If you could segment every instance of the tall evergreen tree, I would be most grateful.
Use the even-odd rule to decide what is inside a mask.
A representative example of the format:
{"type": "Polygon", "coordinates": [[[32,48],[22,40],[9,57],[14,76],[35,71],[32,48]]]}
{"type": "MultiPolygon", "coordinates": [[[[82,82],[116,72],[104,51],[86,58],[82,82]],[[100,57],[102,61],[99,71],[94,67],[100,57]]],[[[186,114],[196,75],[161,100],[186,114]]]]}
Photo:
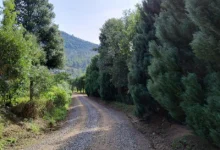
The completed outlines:
{"type": "Polygon", "coordinates": [[[161,1],[159,0],[151,0],[147,1],[143,1],[143,8],[141,8],[141,15],[140,22],[137,27],[136,35],[133,41],[133,49],[132,56],[130,64],[129,83],[129,90],[133,100],[136,106],[136,115],[143,115],[145,112],[147,107],[147,111],[151,111],[155,109],[155,102],[150,95],[146,87],[147,80],[149,76],[146,69],[150,63],[149,64],[151,57],[149,51],[149,47],[148,43],[152,40],[156,40],[155,33],[155,29],[154,24],[156,15],[158,15],[160,11],[160,5],[161,1]]]}
{"type": "Polygon", "coordinates": [[[23,83],[26,78],[27,80],[28,74],[29,74],[31,70],[32,62],[37,60],[41,55],[42,54],[39,48],[36,40],[35,37],[29,34],[24,34],[25,30],[25,29],[17,24],[16,20],[16,16],[14,0],[5,0],[4,3],[4,7],[3,14],[4,16],[2,22],[3,25],[0,28],[0,40],[1,38],[0,45],[0,58],[1,56],[0,63],[0,78],[2,85],[0,91],[2,90],[5,92],[0,92],[3,95],[4,99],[11,99],[13,95],[14,97],[16,94],[16,92],[23,83]],[[30,51],[33,50],[33,52],[30,51]]]}
{"type": "Polygon", "coordinates": [[[98,55],[94,57],[93,58],[90,65],[88,67],[86,71],[85,88],[86,92],[88,96],[99,96],[99,87],[100,89],[99,82],[99,70],[98,63],[99,57],[98,55]]]}
{"type": "Polygon", "coordinates": [[[190,74],[183,79],[184,88],[183,99],[182,107],[186,114],[187,115],[186,120],[189,126],[191,126],[197,134],[205,138],[207,138],[220,147],[219,140],[220,142],[220,128],[219,130],[220,122],[220,100],[220,67],[219,63],[220,57],[220,25],[219,19],[220,13],[220,1],[198,0],[186,0],[186,6],[189,16],[194,23],[198,26],[199,30],[198,32],[194,34],[194,38],[191,45],[197,57],[207,64],[207,72],[206,77],[201,78],[201,76],[194,74],[190,74]]]}
{"type": "Polygon", "coordinates": [[[150,51],[153,56],[151,64],[149,68],[149,73],[151,78],[148,83],[148,88],[153,97],[167,110],[171,116],[177,120],[184,121],[185,117],[185,112],[181,109],[180,105],[182,101],[181,97],[182,89],[181,78],[189,72],[194,72],[195,68],[194,67],[195,62],[194,55],[190,46],[191,40],[192,42],[193,34],[196,30],[194,23],[190,20],[186,13],[184,0],[167,0],[162,3],[163,9],[156,21],[155,25],[156,27],[156,35],[161,45],[159,47],[157,42],[152,42],[151,45],[150,51]]]}
{"type": "Polygon", "coordinates": [[[114,60],[117,59],[117,55],[118,57],[120,51],[120,47],[119,42],[123,36],[122,32],[123,28],[123,24],[122,20],[118,19],[111,19],[107,21],[106,22],[101,30],[100,39],[100,46],[98,49],[98,51],[100,55],[99,63],[100,81],[100,95],[102,99],[109,100],[114,100],[116,95],[117,95],[116,89],[114,85],[118,86],[117,85],[117,81],[121,82],[117,80],[112,81],[112,77],[116,71],[113,69],[117,69],[118,68],[113,68],[114,64],[114,60]]]}
{"type": "Polygon", "coordinates": [[[35,35],[38,39],[39,44],[41,45],[46,54],[46,58],[47,58],[45,65],[50,68],[55,68],[62,67],[63,63],[64,48],[62,39],[59,31],[57,25],[53,24],[53,20],[55,16],[53,12],[53,5],[48,2],[48,0],[15,0],[16,8],[17,13],[18,11],[17,19],[18,23],[23,25],[24,28],[29,32],[35,35]]]}

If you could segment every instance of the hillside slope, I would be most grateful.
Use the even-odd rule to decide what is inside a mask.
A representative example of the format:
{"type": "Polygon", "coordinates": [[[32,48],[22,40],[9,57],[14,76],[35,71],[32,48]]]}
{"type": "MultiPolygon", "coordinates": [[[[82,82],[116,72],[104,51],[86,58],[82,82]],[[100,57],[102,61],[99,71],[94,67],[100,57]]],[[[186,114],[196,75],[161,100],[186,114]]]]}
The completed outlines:
{"type": "Polygon", "coordinates": [[[90,64],[91,58],[97,54],[97,52],[93,51],[93,49],[98,47],[98,45],[81,39],[69,34],[62,31],[61,30],[61,34],[64,40],[65,51],[66,57],[66,65],[65,70],[69,73],[74,77],[76,77],[81,75],[86,72],[86,67],[90,64]]]}

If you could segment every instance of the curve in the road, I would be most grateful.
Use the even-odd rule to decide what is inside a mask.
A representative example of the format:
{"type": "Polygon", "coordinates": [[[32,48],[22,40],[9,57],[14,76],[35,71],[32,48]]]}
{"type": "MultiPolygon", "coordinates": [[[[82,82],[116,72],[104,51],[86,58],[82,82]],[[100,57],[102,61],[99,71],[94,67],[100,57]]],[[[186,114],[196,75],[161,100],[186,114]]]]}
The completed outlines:
{"type": "Polygon", "coordinates": [[[134,128],[127,117],[122,113],[106,107],[90,99],[84,95],[75,95],[73,106],[71,108],[66,122],[61,130],[55,132],[47,137],[42,141],[37,144],[31,148],[27,148],[35,150],[43,149],[48,150],[52,149],[67,150],[150,150],[149,145],[149,141],[139,132],[134,128]]]}

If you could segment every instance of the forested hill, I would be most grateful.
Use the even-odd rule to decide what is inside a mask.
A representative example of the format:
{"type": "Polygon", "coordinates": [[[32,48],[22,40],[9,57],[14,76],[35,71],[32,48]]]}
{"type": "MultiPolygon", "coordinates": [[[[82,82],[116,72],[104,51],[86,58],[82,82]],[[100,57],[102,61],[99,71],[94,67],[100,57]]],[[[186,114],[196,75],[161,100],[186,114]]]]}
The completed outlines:
{"type": "Polygon", "coordinates": [[[82,75],[86,70],[86,68],[90,63],[92,57],[98,53],[92,50],[98,47],[98,45],[81,39],[69,34],[65,32],[61,31],[61,34],[64,40],[65,49],[66,59],[66,68],[67,72],[71,73],[72,76],[75,77],[82,75]]]}

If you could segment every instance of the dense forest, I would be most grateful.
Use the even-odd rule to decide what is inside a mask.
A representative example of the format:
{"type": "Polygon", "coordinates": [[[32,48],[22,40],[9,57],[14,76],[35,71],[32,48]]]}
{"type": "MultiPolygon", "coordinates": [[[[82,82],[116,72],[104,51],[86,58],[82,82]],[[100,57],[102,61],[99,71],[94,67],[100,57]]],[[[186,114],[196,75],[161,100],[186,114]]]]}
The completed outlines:
{"type": "Polygon", "coordinates": [[[85,41],[76,37],[72,35],[70,35],[64,32],[61,32],[61,36],[63,37],[64,43],[65,53],[66,59],[65,70],[74,78],[79,76],[83,74],[85,74],[87,66],[90,64],[91,60],[91,58],[97,54],[97,52],[92,49],[94,49],[98,47],[98,45],[90,42],[85,41]]]}
{"type": "Polygon", "coordinates": [[[118,101],[129,104],[134,104],[136,108],[135,114],[140,117],[148,115],[149,119],[154,114],[162,112],[166,116],[181,124],[185,124],[193,129],[196,134],[207,139],[219,147],[220,135],[220,67],[219,65],[220,55],[219,51],[220,47],[220,1],[200,0],[144,0],[142,4],[137,6],[135,11],[126,11],[121,19],[117,19],[113,18],[106,21],[101,30],[100,39],[100,45],[98,48],[98,55],[93,58],[91,63],[82,79],[78,78],[77,81],[85,81],[81,87],[85,86],[86,93],[90,96],[95,96],[100,97],[106,101],[118,101]]]}

